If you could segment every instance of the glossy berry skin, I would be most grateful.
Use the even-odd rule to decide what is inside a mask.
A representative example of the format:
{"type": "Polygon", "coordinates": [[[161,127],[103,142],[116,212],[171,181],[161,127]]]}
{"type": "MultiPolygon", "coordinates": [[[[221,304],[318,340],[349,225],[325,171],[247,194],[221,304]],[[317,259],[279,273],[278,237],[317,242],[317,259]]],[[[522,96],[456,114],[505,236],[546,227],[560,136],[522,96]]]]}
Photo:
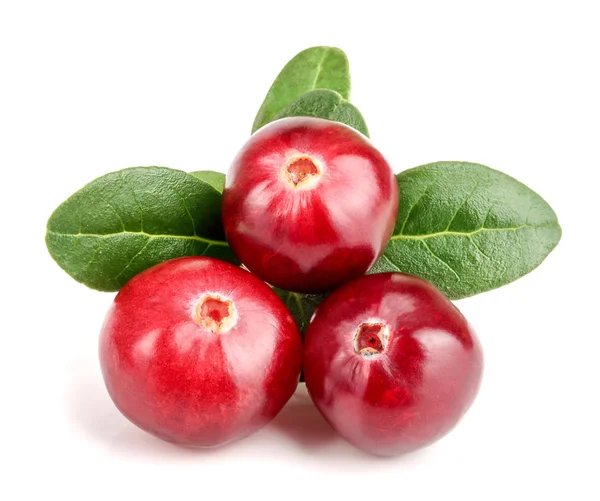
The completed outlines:
{"type": "Polygon", "coordinates": [[[144,430],[164,440],[189,446],[212,447],[236,440],[251,434],[266,424],[277,414],[292,395],[298,383],[302,361],[302,343],[296,324],[282,302],[265,283],[239,267],[207,257],[185,257],[161,263],[137,275],[120,290],[106,318],[100,337],[100,364],[108,392],[119,410],[131,421],[144,430]]]}
{"type": "Polygon", "coordinates": [[[476,336],[461,313],[441,292],[428,282],[416,277],[399,273],[383,273],[365,276],[347,284],[333,293],[319,306],[306,334],[304,372],[307,388],[318,409],[337,432],[354,445],[375,455],[390,456],[406,453],[433,443],[451,430],[471,405],[478,391],[483,367],[482,351],[476,336]]]}
{"type": "Polygon", "coordinates": [[[237,155],[228,173],[223,198],[222,216],[227,239],[234,252],[249,270],[272,285],[297,292],[316,293],[330,290],[365,273],[381,255],[392,233],[396,218],[399,200],[397,181],[385,159],[362,134],[343,124],[318,118],[290,117],[273,122],[256,132],[237,155]]]}

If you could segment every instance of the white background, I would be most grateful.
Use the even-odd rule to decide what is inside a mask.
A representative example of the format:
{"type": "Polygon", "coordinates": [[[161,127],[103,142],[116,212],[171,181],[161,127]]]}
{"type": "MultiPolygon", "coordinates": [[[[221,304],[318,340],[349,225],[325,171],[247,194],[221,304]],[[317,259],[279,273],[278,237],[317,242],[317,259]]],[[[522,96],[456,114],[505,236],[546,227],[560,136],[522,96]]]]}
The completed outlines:
{"type": "Polygon", "coordinates": [[[273,2],[2,2],[0,9],[0,120],[1,286],[0,346],[1,500],[42,499],[366,499],[557,499],[598,500],[600,347],[597,226],[600,123],[599,37],[597,2],[341,2],[273,2]],[[364,454],[340,440],[311,406],[307,396],[299,392],[271,425],[249,438],[222,449],[195,452],[166,444],[136,429],[117,412],[104,389],[97,361],[97,335],[113,295],[92,291],[70,279],[48,256],[44,243],[45,223],[52,210],[73,192],[103,173],[135,165],[162,165],[189,171],[201,169],[224,170],[247,137],[258,108],[276,73],[296,52],[313,45],[336,45],[346,51],[352,67],[353,101],[365,115],[373,140],[397,171],[436,160],[470,160],[502,170],[535,189],[555,208],[564,231],[560,245],[535,272],[509,286],[456,303],[478,331],[485,350],[486,368],[479,398],[453,433],[429,448],[401,458],[382,460],[364,454]]]}

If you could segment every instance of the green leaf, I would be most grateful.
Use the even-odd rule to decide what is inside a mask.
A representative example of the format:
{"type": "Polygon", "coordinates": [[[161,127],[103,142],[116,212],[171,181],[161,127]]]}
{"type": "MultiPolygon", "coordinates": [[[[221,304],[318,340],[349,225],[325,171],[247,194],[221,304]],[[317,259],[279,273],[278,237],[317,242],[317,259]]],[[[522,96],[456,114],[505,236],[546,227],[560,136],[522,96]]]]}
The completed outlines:
{"type": "Polygon", "coordinates": [[[490,290],[514,281],[536,268],[559,242],[561,231],[555,212],[539,195],[518,181],[500,172],[478,164],[462,162],[440,162],[417,167],[397,175],[400,192],[399,214],[394,233],[383,256],[369,272],[400,271],[420,276],[432,282],[452,299],[458,299],[490,290]]]}
{"type": "MultiPolygon", "coordinates": [[[[284,303],[294,318],[303,337],[316,309],[326,296],[322,294],[303,294],[288,291],[274,287],[272,288],[284,303]]],[[[300,382],[305,382],[303,371],[300,377],[300,382]]]]}
{"type": "Polygon", "coordinates": [[[350,80],[349,65],[346,55],[339,48],[320,46],[307,49],[301,52],[288,62],[276,78],[258,112],[252,128],[252,133],[273,120],[277,114],[292,102],[303,94],[314,89],[328,89],[336,91],[345,99],[349,99],[350,89],[350,80]]]}
{"type": "Polygon", "coordinates": [[[285,304],[288,309],[292,314],[302,334],[304,334],[315,310],[325,297],[323,294],[302,294],[288,291],[274,287],[273,289],[285,304]]]}
{"type": "Polygon", "coordinates": [[[368,128],[365,121],[361,113],[355,106],[345,99],[338,93],[331,90],[318,89],[307,92],[284,108],[281,112],[276,115],[275,120],[286,117],[299,116],[317,117],[340,122],[354,128],[369,138],[368,128]]]}
{"type": "Polygon", "coordinates": [[[209,184],[222,195],[224,189],[225,183],[225,174],[209,170],[205,170],[203,171],[198,171],[190,172],[191,175],[209,184]]]}
{"type": "Polygon", "coordinates": [[[238,263],[224,239],[220,216],[221,194],[209,184],[184,172],[161,167],[136,167],[111,173],[94,180],[68,199],[55,210],[48,221],[46,241],[49,252],[58,264],[76,280],[94,289],[105,291],[116,291],[137,273],[168,259],[191,255],[204,255],[238,263]]]}

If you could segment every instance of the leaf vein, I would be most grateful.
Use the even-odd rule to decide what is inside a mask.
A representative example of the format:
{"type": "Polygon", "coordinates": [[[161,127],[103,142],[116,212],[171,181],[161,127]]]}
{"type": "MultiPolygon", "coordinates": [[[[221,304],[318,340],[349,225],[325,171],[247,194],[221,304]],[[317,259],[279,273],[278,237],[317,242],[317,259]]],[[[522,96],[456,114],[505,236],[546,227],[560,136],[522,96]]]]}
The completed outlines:
{"type": "Polygon", "coordinates": [[[425,241],[421,240],[421,243],[424,245],[431,255],[441,262],[444,266],[445,265],[457,278],[459,282],[461,279],[458,273],[444,260],[433,252],[431,248],[429,247],[425,241]]]}
{"type": "Polygon", "coordinates": [[[292,292],[293,295],[297,304],[304,326],[308,325],[308,323],[306,313],[299,294],[295,293],[292,292]]]}
{"type": "Polygon", "coordinates": [[[537,225],[524,224],[516,227],[496,228],[487,228],[483,227],[470,232],[446,231],[446,230],[439,232],[428,234],[414,235],[400,234],[392,236],[390,240],[409,239],[422,240],[442,236],[454,236],[469,237],[484,232],[507,231],[517,231],[526,228],[532,228],[536,229],[542,227],[558,225],[556,222],[549,222],[537,225]]]}
{"type": "Polygon", "coordinates": [[[403,235],[403,232],[405,227],[409,220],[413,210],[418,204],[423,197],[427,192],[430,186],[429,187],[428,185],[415,202],[410,208],[399,232],[399,235],[403,235]]]}
{"type": "Polygon", "coordinates": [[[100,240],[90,259],[82,271],[83,272],[87,271],[87,270],[91,265],[95,259],[100,250],[104,241],[100,240]]]}
{"type": "Polygon", "coordinates": [[[118,279],[130,266],[133,262],[143,251],[147,246],[150,243],[151,239],[148,239],[140,249],[129,261],[121,271],[114,278],[114,279],[118,287],[122,286],[121,285],[118,280],[118,279]]]}
{"type": "Polygon", "coordinates": [[[313,82],[311,86],[312,89],[317,88],[315,87],[319,78],[322,68],[322,67],[327,56],[327,50],[324,50],[323,53],[321,60],[318,65],[315,72],[315,77],[313,82]]]}
{"type": "Polygon", "coordinates": [[[177,191],[175,187],[170,184],[169,185],[169,186],[174,193],[181,199],[183,206],[192,224],[193,235],[196,236],[196,223],[191,213],[183,196],[177,191]]]}
{"type": "Polygon", "coordinates": [[[384,253],[382,256],[382,258],[388,262],[393,268],[400,272],[402,271],[388,256],[384,253]]]}
{"type": "Polygon", "coordinates": [[[210,247],[214,246],[213,245],[212,243],[208,243],[208,244],[200,255],[201,256],[205,256],[210,247]]]}
{"type": "Polygon", "coordinates": [[[228,246],[227,242],[223,241],[213,240],[196,235],[192,236],[178,235],[154,234],[141,231],[137,232],[127,231],[105,234],[79,233],[62,233],[50,230],[47,232],[59,236],[79,238],[79,237],[102,238],[100,239],[128,235],[138,235],[145,236],[150,238],[194,240],[217,246],[228,246]]]}
{"type": "Polygon", "coordinates": [[[494,259],[482,251],[482,250],[472,237],[473,236],[468,236],[469,241],[471,242],[478,251],[478,252],[491,261],[495,261],[494,259]]]}
{"type": "Polygon", "coordinates": [[[122,171],[119,171],[121,179],[128,185],[132,194],[132,197],[134,201],[137,205],[139,209],[140,215],[140,230],[143,231],[143,220],[144,222],[143,213],[143,209],[137,198],[132,184],[129,180],[124,177],[122,171]]]}
{"type": "Polygon", "coordinates": [[[123,219],[114,206],[107,200],[100,196],[100,199],[109,206],[109,208],[113,211],[120,221],[122,225],[123,231],[125,231],[125,224],[123,219]]]}
{"type": "Polygon", "coordinates": [[[450,228],[453,222],[459,213],[462,208],[473,194],[479,185],[479,181],[477,181],[474,187],[459,206],[453,216],[450,220],[445,230],[443,231],[448,231],[450,228]]]}

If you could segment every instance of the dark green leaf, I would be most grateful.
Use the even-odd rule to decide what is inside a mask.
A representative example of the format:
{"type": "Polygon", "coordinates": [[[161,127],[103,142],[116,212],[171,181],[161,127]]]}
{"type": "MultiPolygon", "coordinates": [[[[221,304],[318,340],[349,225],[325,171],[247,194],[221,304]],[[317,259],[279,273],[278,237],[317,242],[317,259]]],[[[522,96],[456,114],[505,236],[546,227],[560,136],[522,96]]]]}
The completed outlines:
{"type": "Polygon", "coordinates": [[[304,294],[296,293],[273,287],[273,289],[285,304],[288,309],[292,314],[302,334],[304,334],[315,310],[325,297],[325,295],[319,294],[304,294]]]}
{"type": "Polygon", "coordinates": [[[354,128],[369,138],[368,128],[365,121],[359,110],[352,104],[346,100],[337,92],[330,90],[317,89],[306,93],[301,96],[286,107],[274,118],[277,119],[294,116],[300,116],[317,117],[340,122],[354,128]]]}
{"type": "MultiPolygon", "coordinates": [[[[319,305],[327,295],[321,294],[304,294],[292,292],[273,287],[274,292],[280,297],[294,318],[302,335],[304,335],[315,311],[319,305]]],[[[305,382],[303,371],[300,377],[300,382],[305,382]]]]}
{"type": "Polygon", "coordinates": [[[303,94],[314,89],[328,89],[336,91],[345,99],[349,99],[350,87],[350,77],[348,60],[344,52],[337,48],[320,46],[307,49],[298,54],[286,64],[275,80],[257,114],[252,129],[252,133],[273,120],[277,114],[292,102],[303,94]]]}
{"type": "Polygon", "coordinates": [[[559,242],[561,231],[555,212],[541,197],[524,185],[507,175],[479,164],[460,162],[439,162],[414,168],[399,174],[400,204],[399,215],[393,235],[383,256],[369,272],[400,271],[420,276],[434,283],[452,299],[458,299],[490,290],[514,281],[536,268],[559,242]]]}
{"type": "Polygon", "coordinates": [[[92,181],[58,207],[48,221],[46,241],[49,252],[58,264],[75,279],[92,288],[105,291],[116,291],[136,274],[158,263],[176,257],[192,255],[206,255],[237,263],[224,238],[220,216],[221,194],[209,184],[187,173],[162,167],[136,167],[108,174],[92,181]]]}
{"type": "Polygon", "coordinates": [[[225,183],[225,174],[209,170],[205,170],[203,171],[198,171],[190,172],[190,174],[207,183],[210,185],[222,195],[224,189],[225,183]]]}

